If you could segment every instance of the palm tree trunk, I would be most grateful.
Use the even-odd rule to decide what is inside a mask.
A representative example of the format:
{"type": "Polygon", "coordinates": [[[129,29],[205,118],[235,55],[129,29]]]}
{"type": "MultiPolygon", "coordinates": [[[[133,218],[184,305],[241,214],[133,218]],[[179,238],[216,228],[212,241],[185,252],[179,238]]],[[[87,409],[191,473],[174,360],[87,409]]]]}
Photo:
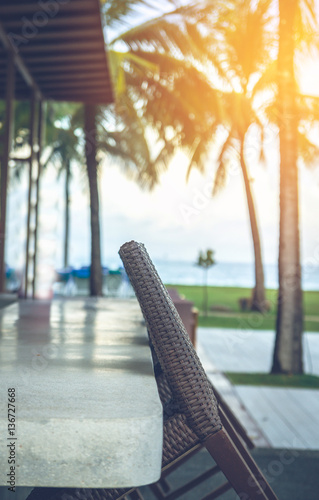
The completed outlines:
{"type": "Polygon", "coordinates": [[[272,373],[303,373],[302,348],[303,313],[302,300],[299,231],[298,188],[297,147],[297,133],[298,123],[296,99],[296,86],[294,74],[294,26],[298,5],[298,0],[279,0],[280,14],[279,37],[278,72],[278,95],[280,151],[280,229],[279,252],[279,289],[276,339],[273,360],[272,373]]]}
{"type": "Polygon", "coordinates": [[[260,238],[256,212],[251,188],[248,173],[247,166],[244,155],[244,138],[241,141],[240,157],[241,167],[243,175],[250,221],[253,242],[255,263],[255,285],[252,297],[251,310],[262,312],[266,310],[266,303],[264,281],[264,274],[260,238]]]}
{"type": "Polygon", "coordinates": [[[208,308],[208,270],[207,268],[204,268],[204,297],[203,306],[205,318],[206,316],[207,318],[208,308]]]}
{"type": "Polygon", "coordinates": [[[85,104],[85,123],[86,153],[87,171],[88,175],[90,198],[91,239],[91,259],[90,282],[90,296],[102,296],[102,271],[101,262],[100,239],[99,210],[99,200],[98,191],[97,172],[96,149],[96,125],[95,120],[96,110],[94,105],[89,104],[85,104]]]}
{"type": "Polygon", "coordinates": [[[68,159],[66,160],[65,169],[66,173],[65,184],[65,224],[64,247],[64,267],[66,268],[69,264],[69,228],[70,206],[69,188],[70,180],[70,160],[68,159]]]}

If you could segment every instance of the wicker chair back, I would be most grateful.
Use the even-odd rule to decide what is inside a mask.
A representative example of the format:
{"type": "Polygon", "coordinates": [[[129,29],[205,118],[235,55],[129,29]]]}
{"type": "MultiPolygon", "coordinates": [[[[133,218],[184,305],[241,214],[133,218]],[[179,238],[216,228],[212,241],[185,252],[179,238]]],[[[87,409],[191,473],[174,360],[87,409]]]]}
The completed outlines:
{"type": "Polygon", "coordinates": [[[189,425],[201,441],[220,430],[222,426],[218,412],[217,403],[213,390],[181,320],[170,297],[157,272],[143,244],[132,241],[121,246],[119,253],[140,305],[147,325],[150,338],[158,358],[171,389],[174,400],[174,404],[179,406],[181,413],[185,414],[189,425]]]}

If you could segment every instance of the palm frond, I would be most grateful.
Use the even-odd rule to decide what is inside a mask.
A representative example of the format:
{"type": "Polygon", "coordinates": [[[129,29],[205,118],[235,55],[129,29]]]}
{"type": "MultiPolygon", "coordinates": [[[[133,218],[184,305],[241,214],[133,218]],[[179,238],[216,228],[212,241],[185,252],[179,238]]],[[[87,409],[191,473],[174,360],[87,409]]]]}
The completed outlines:
{"type": "Polygon", "coordinates": [[[191,172],[194,167],[202,173],[204,173],[208,157],[214,137],[214,130],[209,137],[198,137],[194,142],[193,146],[188,153],[190,158],[186,176],[186,180],[188,181],[191,172]]]}
{"type": "Polygon", "coordinates": [[[319,49],[318,32],[319,25],[318,24],[318,20],[316,12],[315,0],[300,0],[298,3],[298,9],[296,19],[295,32],[295,36],[296,44],[304,51],[310,51],[314,48],[319,49]]]}
{"type": "Polygon", "coordinates": [[[159,6],[154,2],[143,0],[101,0],[102,10],[106,24],[110,27],[116,27],[120,26],[125,25],[132,22],[132,18],[137,18],[137,21],[142,12],[146,10],[156,12],[159,10],[159,6]]]}
{"type": "Polygon", "coordinates": [[[298,115],[300,120],[305,120],[311,122],[319,122],[319,97],[315,96],[311,96],[299,94],[298,97],[298,115]]]}
{"type": "Polygon", "coordinates": [[[223,143],[216,162],[217,165],[212,194],[215,195],[225,186],[227,178],[227,157],[233,148],[233,144],[234,135],[235,131],[231,128],[226,138],[223,143]]]}
{"type": "Polygon", "coordinates": [[[277,61],[275,60],[269,63],[263,70],[253,88],[252,93],[253,98],[260,92],[264,92],[268,90],[275,92],[277,87],[277,61]]]}
{"type": "Polygon", "coordinates": [[[126,89],[125,68],[125,64],[129,64],[133,71],[138,72],[142,71],[143,75],[147,72],[151,72],[153,75],[157,76],[159,72],[159,67],[153,62],[144,57],[141,57],[135,53],[129,52],[122,53],[111,50],[109,52],[109,59],[114,91],[116,98],[118,98],[125,93],[126,89]]]}
{"type": "Polygon", "coordinates": [[[299,129],[298,134],[298,152],[299,156],[303,161],[307,168],[312,169],[318,166],[319,160],[319,145],[314,143],[309,137],[306,131],[299,129]]]}

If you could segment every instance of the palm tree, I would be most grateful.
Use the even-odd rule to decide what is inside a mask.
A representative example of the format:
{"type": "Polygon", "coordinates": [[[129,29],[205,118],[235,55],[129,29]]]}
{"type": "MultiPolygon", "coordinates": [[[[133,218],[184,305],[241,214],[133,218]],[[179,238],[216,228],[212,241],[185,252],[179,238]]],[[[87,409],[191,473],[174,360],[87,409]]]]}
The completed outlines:
{"type": "MultiPolygon", "coordinates": [[[[297,18],[300,13],[301,2],[297,0],[279,0],[279,41],[278,64],[278,101],[280,148],[280,223],[279,258],[279,286],[276,337],[272,369],[273,373],[303,373],[302,344],[303,320],[300,256],[299,215],[298,172],[297,163],[298,149],[298,123],[297,90],[294,65],[295,52],[296,46],[295,42],[297,18]]],[[[313,2],[307,2],[308,6],[313,2]]]]}
{"type": "Polygon", "coordinates": [[[319,109],[318,98],[311,96],[304,96],[300,94],[296,80],[299,70],[296,58],[301,53],[304,58],[308,51],[318,47],[316,36],[318,25],[315,9],[315,2],[311,0],[279,0],[279,45],[277,63],[277,97],[272,114],[279,128],[280,148],[280,224],[279,257],[279,286],[275,349],[274,347],[272,373],[303,373],[302,335],[303,329],[303,314],[300,255],[299,212],[298,157],[310,168],[319,157],[318,148],[311,140],[308,133],[309,125],[319,120],[319,109]]]}
{"type": "Polygon", "coordinates": [[[102,274],[101,255],[99,215],[99,199],[97,173],[97,154],[96,131],[96,106],[91,104],[85,104],[84,109],[84,122],[86,163],[89,187],[90,199],[91,242],[91,258],[90,281],[90,296],[102,296],[102,274]]]}
{"type": "MultiPolygon", "coordinates": [[[[262,121],[255,111],[257,93],[270,86],[276,87],[275,70],[278,63],[270,58],[274,47],[276,22],[268,17],[272,1],[262,0],[257,4],[247,1],[228,3],[225,10],[221,2],[215,3],[213,7],[209,1],[200,3],[201,9],[197,3],[175,10],[173,15],[176,21],[176,13],[181,15],[177,24],[166,15],[155,21],[150,21],[143,26],[129,31],[121,37],[131,53],[148,60],[160,62],[162,68],[164,56],[174,53],[182,67],[182,59],[186,57],[188,66],[195,58],[203,62],[203,46],[208,47],[207,43],[203,43],[203,33],[207,35],[207,40],[213,50],[206,50],[211,57],[211,61],[221,79],[231,85],[237,78],[242,87],[234,100],[246,102],[234,108],[241,113],[236,116],[242,118],[240,126],[230,127],[236,120],[228,120],[226,112],[219,114],[231,132],[220,154],[216,182],[216,189],[225,179],[224,151],[235,142],[239,151],[249,207],[253,206],[244,151],[245,142],[251,121],[245,119],[250,115],[257,124],[261,125],[262,121]],[[224,32],[223,47],[220,42],[220,31],[224,32]],[[211,24],[209,15],[217,22],[211,24]],[[197,29],[201,22],[203,30],[197,29]],[[245,40],[245,32],[250,34],[245,40]]],[[[178,77],[174,79],[174,90],[169,94],[168,90],[172,83],[172,74],[167,74],[170,85],[157,86],[147,80],[146,87],[148,103],[145,107],[152,124],[158,127],[159,134],[165,138],[165,123],[173,124],[175,129],[175,143],[189,147],[194,153],[191,162],[202,168],[208,143],[216,129],[216,120],[206,120],[207,128],[203,127],[203,122],[196,119],[196,114],[190,106],[185,108],[192,100],[191,95],[178,89],[178,77]],[[162,103],[164,98],[169,97],[170,106],[162,106],[162,114],[159,108],[156,113],[163,120],[156,120],[152,113],[156,107],[155,95],[159,96],[158,102],[162,103]],[[176,105],[178,98],[185,107],[176,105]],[[189,119],[191,115],[195,116],[194,120],[189,119]],[[163,113],[165,108],[166,122],[163,113]],[[172,109],[177,113],[169,113],[172,109]]],[[[299,0],[296,21],[299,25],[298,37],[301,42],[313,41],[312,30],[302,30],[306,21],[314,22],[313,2],[299,0]]],[[[305,135],[301,135],[299,130],[298,142],[299,152],[303,151],[309,159],[310,151],[317,150],[305,135]]],[[[279,297],[280,302],[278,319],[289,302],[291,312],[294,308],[287,296],[287,287],[281,286],[279,297]]],[[[287,259],[281,258],[279,281],[283,284],[284,268],[287,268],[287,259]]],[[[260,246],[258,239],[254,239],[256,259],[256,276],[259,260],[260,246]]],[[[296,217],[287,224],[282,216],[280,226],[296,226],[296,217]]],[[[252,233],[256,235],[256,217],[251,215],[252,233]]],[[[201,89],[197,92],[208,107],[207,95],[201,89]]],[[[301,357],[301,344],[297,340],[295,357],[301,357]]],[[[298,245],[294,245],[295,261],[299,262],[298,245]]],[[[284,342],[277,342],[275,352],[284,348],[284,342]]],[[[294,295],[295,301],[300,303],[301,294],[297,291],[294,295]]],[[[293,338],[291,326],[295,320],[291,319],[288,335],[293,338]]],[[[300,263],[295,266],[297,282],[300,267],[300,263]]],[[[142,78],[136,78],[139,85],[146,84],[142,78]]],[[[297,203],[297,199],[290,198],[289,204],[297,203]]],[[[294,229],[295,243],[299,234],[294,229]]],[[[300,318],[300,307],[296,307],[297,314],[300,318]]],[[[278,324],[283,328],[284,321],[279,320],[278,324]]],[[[282,106],[282,114],[285,114],[287,108],[282,106]]],[[[290,103],[292,102],[291,93],[292,86],[290,86],[290,103]]],[[[281,238],[281,255],[283,246],[283,238],[281,238]]],[[[262,284],[262,277],[260,273],[258,279],[262,284]]],[[[278,102],[287,102],[279,97],[278,102]]],[[[297,318],[296,326],[301,324],[297,318]]],[[[289,9],[287,1],[284,6],[289,9]]],[[[285,123],[290,122],[287,117],[285,123]]],[[[281,334],[277,331],[277,338],[281,334]]]]}
{"type": "MultiPolygon", "coordinates": [[[[50,145],[50,151],[47,156],[44,168],[50,163],[56,166],[59,177],[63,172],[65,176],[64,191],[65,204],[64,221],[63,258],[64,267],[69,267],[69,244],[70,222],[70,186],[72,174],[71,170],[71,166],[73,162],[80,164],[82,159],[78,147],[78,138],[75,133],[69,118],[67,126],[62,127],[55,123],[53,125],[48,142],[50,145]]],[[[71,104],[69,111],[69,117],[71,117],[74,111],[71,104]]],[[[53,117],[49,110],[48,115],[51,115],[51,121],[53,117]]],[[[64,121],[66,121],[67,115],[64,115],[64,121]]],[[[55,122],[58,120],[54,119],[55,122]]]]}
{"type": "Polygon", "coordinates": [[[207,316],[208,308],[208,272],[209,268],[216,264],[215,260],[214,259],[214,251],[210,249],[209,249],[205,252],[200,252],[199,255],[196,265],[204,269],[204,275],[203,298],[203,309],[205,316],[207,316]]]}
{"type": "MultiPolygon", "coordinates": [[[[270,0],[260,0],[258,9],[253,8],[249,0],[243,0],[218,9],[209,2],[188,5],[128,31],[112,42],[112,47],[120,41],[125,43],[128,51],[123,57],[128,61],[134,57],[157,64],[160,75],[155,81],[138,74],[130,65],[126,75],[121,75],[121,82],[144,89],[145,115],[164,141],[167,128],[175,129],[175,147],[184,146],[191,152],[189,170],[194,166],[204,171],[207,154],[216,136],[217,128],[227,128],[227,136],[218,158],[214,194],[225,184],[228,157],[231,150],[235,149],[238,153],[244,181],[253,239],[255,259],[255,286],[252,299],[252,309],[262,311],[266,306],[260,237],[245,153],[245,145],[252,123],[262,127],[262,122],[255,110],[256,96],[260,77],[272,62],[269,55],[270,37],[268,27],[270,20],[268,13],[270,0]],[[208,81],[203,75],[203,71],[217,69],[220,90],[216,90],[216,81],[208,81]],[[245,50],[253,36],[255,41],[252,51],[245,50]]],[[[143,92],[139,91],[139,98],[143,100],[143,92]]]]}
{"type": "Polygon", "coordinates": [[[126,95],[122,94],[120,103],[104,106],[97,106],[87,105],[79,107],[73,115],[71,121],[72,130],[76,133],[80,155],[84,144],[85,151],[87,176],[88,180],[90,205],[91,241],[90,295],[97,296],[102,295],[102,277],[100,233],[100,218],[98,180],[98,176],[101,162],[107,157],[113,164],[117,162],[124,168],[126,173],[144,187],[151,188],[157,183],[162,164],[166,163],[166,157],[169,153],[165,145],[161,145],[156,157],[152,158],[150,153],[149,144],[145,137],[145,125],[139,117],[137,111],[131,106],[125,106],[126,95]]]}
{"type": "MultiPolygon", "coordinates": [[[[252,298],[251,309],[263,312],[266,307],[263,266],[260,237],[254,200],[251,186],[248,166],[245,153],[245,145],[249,140],[249,132],[254,125],[258,126],[263,134],[263,125],[260,115],[256,110],[256,101],[260,87],[261,80],[272,66],[270,51],[273,41],[272,35],[269,29],[271,18],[269,12],[270,0],[261,0],[253,6],[251,0],[242,0],[221,13],[217,22],[220,23],[219,31],[222,36],[222,44],[220,48],[223,52],[224,64],[230,76],[229,80],[234,90],[238,89],[234,96],[230,101],[230,107],[227,115],[230,117],[229,134],[224,145],[224,151],[230,146],[234,146],[234,138],[237,145],[240,165],[243,176],[252,236],[255,260],[255,285],[252,298]]],[[[219,166],[222,182],[225,177],[225,165],[221,161],[219,166]]],[[[260,155],[263,157],[262,143],[260,155]]],[[[214,51],[212,46],[210,52],[214,51]]]]}

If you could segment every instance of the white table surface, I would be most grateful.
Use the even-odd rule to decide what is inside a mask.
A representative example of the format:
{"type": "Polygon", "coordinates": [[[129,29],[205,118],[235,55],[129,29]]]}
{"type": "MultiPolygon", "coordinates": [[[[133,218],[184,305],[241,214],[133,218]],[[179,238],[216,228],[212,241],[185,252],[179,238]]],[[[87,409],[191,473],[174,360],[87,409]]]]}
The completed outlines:
{"type": "Polygon", "coordinates": [[[23,301],[0,310],[0,485],[6,485],[9,470],[7,445],[11,439],[8,433],[7,396],[8,388],[16,388],[16,431],[15,435],[16,469],[16,486],[113,487],[137,486],[154,482],[160,477],[162,448],[162,409],[154,376],[146,329],[143,325],[141,312],[135,300],[97,299],[72,299],[47,302],[23,301]]]}

